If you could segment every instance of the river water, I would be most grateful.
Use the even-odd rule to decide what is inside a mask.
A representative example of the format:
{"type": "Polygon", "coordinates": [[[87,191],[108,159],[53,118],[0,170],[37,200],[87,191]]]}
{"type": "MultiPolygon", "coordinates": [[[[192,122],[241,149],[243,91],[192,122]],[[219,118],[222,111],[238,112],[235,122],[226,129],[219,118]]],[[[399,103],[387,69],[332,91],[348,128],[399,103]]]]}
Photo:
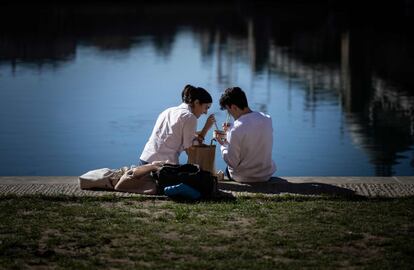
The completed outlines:
{"type": "MultiPolygon", "coordinates": [[[[168,107],[180,104],[180,94],[186,84],[201,86],[210,92],[214,100],[211,110],[221,124],[227,115],[219,109],[218,99],[226,87],[238,86],[245,90],[251,108],[272,115],[274,131],[273,158],[277,165],[279,176],[367,176],[414,175],[413,132],[414,91],[412,87],[413,67],[413,39],[406,22],[412,18],[401,16],[391,25],[385,25],[375,18],[363,20],[342,7],[304,7],[239,5],[231,4],[212,5],[208,4],[81,6],[15,6],[1,9],[0,46],[0,175],[79,175],[88,170],[105,167],[114,168],[136,164],[159,113],[168,107]],[[3,22],[17,17],[12,24],[3,22]]],[[[216,169],[224,169],[225,165],[217,150],[216,169]]],[[[203,115],[199,120],[200,129],[206,119],[203,115]]],[[[184,152],[179,161],[186,162],[184,152]]]]}

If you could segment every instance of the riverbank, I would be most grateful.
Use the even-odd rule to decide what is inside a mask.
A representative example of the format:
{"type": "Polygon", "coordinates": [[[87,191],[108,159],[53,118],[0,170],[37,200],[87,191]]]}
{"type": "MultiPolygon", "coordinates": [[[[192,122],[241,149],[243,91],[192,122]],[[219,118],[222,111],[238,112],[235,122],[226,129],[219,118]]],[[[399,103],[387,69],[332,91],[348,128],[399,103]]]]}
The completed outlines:
{"type": "MultiPolygon", "coordinates": [[[[222,193],[234,196],[254,196],[260,194],[264,194],[268,196],[287,194],[310,195],[355,196],[374,197],[387,197],[392,198],[401,197],[414,196],[414,176],[394,176],[392,177],[286,177],[274,178],[270,181],[265,183],[245,184],[227,181],[223,181],[219,182],[218,187],[222,193]]],[[[143,195],[136,194],[106,191],[86,191],[79,188],[77,176],[2,176],[0,179],[0,195],[34,195],[38,194],[49,195],[92,196],[101,196],[111,194],[122,197],[139,196],[143,195]]]]}

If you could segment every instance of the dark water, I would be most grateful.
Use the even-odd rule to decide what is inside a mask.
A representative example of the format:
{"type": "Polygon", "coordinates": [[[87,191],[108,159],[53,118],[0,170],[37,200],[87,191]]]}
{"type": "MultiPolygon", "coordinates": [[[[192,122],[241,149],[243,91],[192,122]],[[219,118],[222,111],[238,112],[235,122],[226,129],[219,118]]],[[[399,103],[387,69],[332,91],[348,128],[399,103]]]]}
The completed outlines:
{"type": "MultiPolygon", "coordinates": [[[[112,4],[21,6],[2,6],[0,13],[0,175],[78,175],[90,169],[105,167],[113,168],[135,164],[160,112],[170,106],[179,105],[181,88],[188,83],[209,89],[215,101],[211,110],[220,122],[225,121],[225,113],[219,110],[217,101],[224,89],[230,86],[239,86],[246,91],[252,109],[266,112],[272,116],[275,131],[273,155],[280,176],[355,175],[414,175],[414,140],[413,38],[409,24],[413,21],[411,0],[370,11],[345,4],[304,5],[231,3],[119,5],[112,4]]],[[[217,167],[222,170],[225,166],[217,152],[217,167]]],[[[199,121],[200,128],[205,119],[204,115],[199,121]]],[[[180,161],[185,162],[186,158],[183,153],[180,161]]]]}

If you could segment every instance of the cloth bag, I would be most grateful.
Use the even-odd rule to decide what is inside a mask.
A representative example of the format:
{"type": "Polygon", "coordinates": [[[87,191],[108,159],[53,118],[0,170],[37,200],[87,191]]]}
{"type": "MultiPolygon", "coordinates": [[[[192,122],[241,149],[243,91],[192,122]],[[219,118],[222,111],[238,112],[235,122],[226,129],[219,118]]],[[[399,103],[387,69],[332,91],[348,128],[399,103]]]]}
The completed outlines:
{"type": "MultiPolygon", "coordinates": [[[[139,169],[139,167],[131,166],[131,168],[125,167],[118,169],[114,169],[104,168],[92,170],[78,177],[79,183],[81,189],[88,190],[109,190],[113,191],[115,186],[118,181],[128,178],[136,178],[133,174],[133,169],[139,169]]],[[[148,171],[148,174],[142,176],[142,177],[135,179],[136,185],[134,189],[128,190],[128,192],[151,195],[157,194],[157,186],[155,181],[148,171]]],[[[123,191],[122,189],[117,191],[123,191]]]]}
{"type": "Polygon", "coordinates": [[[79,177],[79,184],[81,189],[92,189],[113,190],[114,188],[111,180],[113,176],[114,178],[115,171],[108,168],[102,168],[100,169],[92,170],[80,176],[79,177]]]}
{"type": "Polygon", "coordinates": [[[202,170],[210,172],[212,175],[216,175],[215,168],[215,157],[216,145],[212,143],[216,139],[212,139],[210,143],[210,145],[204,144],[195,145],[193,140],[193,145],[189,147],[187,152],[188,156],[188,159],[187,164],[198,164],[199,166],[202,170]]]}

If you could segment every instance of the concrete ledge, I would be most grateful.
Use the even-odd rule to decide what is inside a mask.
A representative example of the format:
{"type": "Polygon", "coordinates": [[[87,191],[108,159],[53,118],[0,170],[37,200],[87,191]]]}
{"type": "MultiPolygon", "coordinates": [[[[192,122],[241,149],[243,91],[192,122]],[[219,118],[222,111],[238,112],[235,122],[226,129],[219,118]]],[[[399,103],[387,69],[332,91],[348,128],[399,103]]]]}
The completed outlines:
{"type": "MultiPolygon", "coordinates": [[[[233,196],[254,196],[258,194],[276,195],[285,194],[315,195],[350,196],[381,197],[397,197],[414,196],[414,177],[288,177],[282,178],[274,177],[271,181],[262,183],[239,183],[232,181],[220,181],[217,186],[222,192],[227,193],[233,196]]],[[[0,195],[6,195],[10,194],[19,195],[41,194],[46,195],[94,196],[101,196],[111,194],[124,197],[137,196],[143,196],[143,195],[110,191],[100,191],[80,190],[77,176],[4,176],[0,178],[0,195]]]]}
{"type": "MultiPolygon", "coordinates": [[[[291,183],[314,183],[337,184],[360,184],[364,183],[369,184],[414,184],[414,176],[404,176],[382,177],[364,177],[352,176],[348,177],[322,176],[314,176],[310,177],[274,177],[271,181],[276,181],[280,179],[286,180],[291,183]]],[[[78,176],[0,176],[0,184],[73,184],[78,183],[78,176]]]]}
{"type": "Polygon", "coordinates": [[[397,176],[393,177],[396,181],[402,184],[414,184],[414,176],[397,176]]]}
{"type": "Polygon", "coordinates": [[[328,177],[324,176],[325,177],[282,177],[290,182],[295,183],[307,183],[312,182],[332,184],[342,184],[346,183],[353,184],[361,183],[378,184],[390,184],[394,183],[405,184],[414,184],[414,177],[410,176],[404,176],[382,177],[359,177],[355,176],[345,177],[336,177],[332,176],[328,177]]]}
{"type": "Polygon", "coordinates": [[[77,184],[78,182],[78,177],[76,176],[0,176],[0,184],[77,184]]]}
{"type": "Polygon", "coordinates": [[[400,183],[392,179],[380,179],[376,183],[373,178],[367,179],[361,179],[331,178],[315,178],[311,177],[301,178],[296,178],[286,177],[285,179],[279,178],[275,178],[268,182],[260,183],[239,183],[231,181],[224,181],[219,183],[219,189],[234,192],[239,195],[243,193],[250,194],[254,193],[269,194],[282,194],[287,193],[291,194],[312,195],[325,195],[350,197],[354,196],[375,197],[399,197],[414,196],[414,181],[409,184],[404,183],[400,183]]]}
{"type": "Polygon", "coordinates": [[[331,176],[329,177],[283,177],[281,178],[293,183],[314,183],[337,184],[341,184],[350,183],[348,184],[365,183],[386,184],[399,183],[395,177],[354,177],[356,176],[350,177],[335,177],[331,176]]]}

